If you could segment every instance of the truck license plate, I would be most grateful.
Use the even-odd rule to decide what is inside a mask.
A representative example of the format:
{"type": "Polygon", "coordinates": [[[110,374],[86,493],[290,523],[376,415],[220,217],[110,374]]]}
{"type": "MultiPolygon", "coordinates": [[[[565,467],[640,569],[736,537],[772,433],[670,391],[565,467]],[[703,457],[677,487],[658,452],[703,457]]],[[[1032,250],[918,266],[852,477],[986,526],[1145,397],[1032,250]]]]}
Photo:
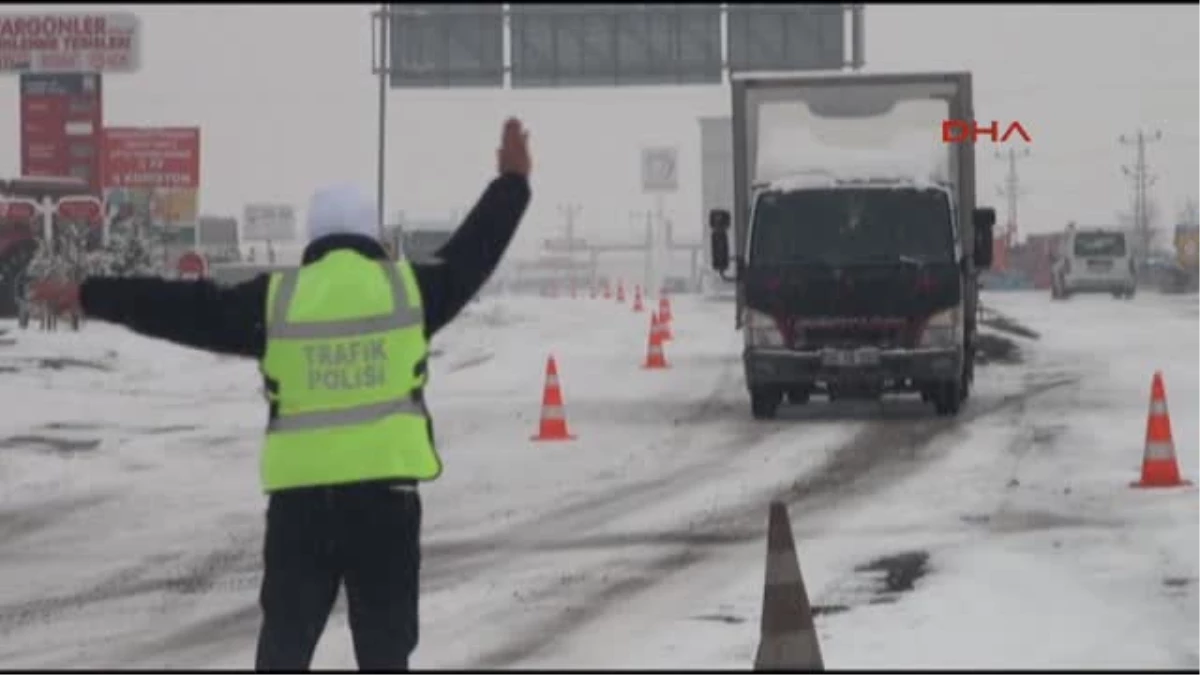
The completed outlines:
{"type": "Polygon", "coordinates": [[[880,364],[880,353],[878,349],[872,348],[862,348],[853,350],[825,350],[822,355],[822,364],[829,367],[859,367],[874,366],[880,364]]]}

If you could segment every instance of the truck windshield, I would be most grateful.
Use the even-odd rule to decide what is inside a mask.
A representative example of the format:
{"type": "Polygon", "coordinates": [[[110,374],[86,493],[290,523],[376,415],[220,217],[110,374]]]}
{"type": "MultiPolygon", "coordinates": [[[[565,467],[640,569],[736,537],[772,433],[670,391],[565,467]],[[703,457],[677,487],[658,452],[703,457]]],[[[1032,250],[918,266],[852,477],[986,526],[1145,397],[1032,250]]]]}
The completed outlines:
{"type": "Polygon", "coordinates": [[[899,188],[809,189],[784,192],[766,192],[759,197],[754,214],[750,259],[759,264],[791,264],[811,262],[834,264],[912,260],[923,262],[946,262],[954,260],[950,205],[945,192],[935,189],[899,188]]]}
{"type": "Polygon", "coordinates": [[[1074,256],[1087,257],[1103,256],[1108,257],[1123,257],[1126,252],[1126,246],[1124,234],[1120,233],[1090,233],[1080,232],[1075,235],[1074,244],[1074,256]]]}

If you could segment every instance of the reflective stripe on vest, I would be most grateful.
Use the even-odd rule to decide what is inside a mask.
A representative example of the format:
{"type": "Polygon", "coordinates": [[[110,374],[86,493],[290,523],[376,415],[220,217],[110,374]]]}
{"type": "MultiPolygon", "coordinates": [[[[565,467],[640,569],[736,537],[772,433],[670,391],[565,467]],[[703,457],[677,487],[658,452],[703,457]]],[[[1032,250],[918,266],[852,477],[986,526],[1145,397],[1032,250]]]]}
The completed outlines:
{"type": "Polygon", "coordinates": [[[287,432],[306,431],[324,428],[368,423],[396,414],[406,414],[423,416],[427,414],[423,405],[413,400],[391,401],[336,410],[294,414],[284,417],[276,417],[269,422],[268,432],[287,432]]]}
{"type": "Polygon", "coordinates": [[[290,270],[283,273],[271,310],[271,318],[268,333],[268,339],[322,339],[355,336],[370,333],[414,327],[421,324],[423,317],[421,310],[411,306],[405,286],[394,263],[380,263],[391,284],[395,308],[390,314],[347,320],[320,322],[288,323],[286,319],[288,310],[294,297],[299,278],[299,270],[290,270]]]}
{"type": "Polygon", "coordinates": [[[432,480],[441,474],[441,463],[432,442],[428,416],[421,393],[426,379],[427,346],[419,288],[407,263],[377,263],[350,252],[334,252],[311,266],[274,275],[268,294],[266,337],[268,346],[262,362],[263,374],[279,386],[268,395],[275,403],[263,457],[263,486],[265,491],[389,478],[432,480]],[[369,284],[376,270],[382,270],[388,280],[387,301],[380,288],[369,284]],[[324,313],[345,318],[322,320],[324,313]],[[354,285],[356,277],[369,285],[354,285]]]}

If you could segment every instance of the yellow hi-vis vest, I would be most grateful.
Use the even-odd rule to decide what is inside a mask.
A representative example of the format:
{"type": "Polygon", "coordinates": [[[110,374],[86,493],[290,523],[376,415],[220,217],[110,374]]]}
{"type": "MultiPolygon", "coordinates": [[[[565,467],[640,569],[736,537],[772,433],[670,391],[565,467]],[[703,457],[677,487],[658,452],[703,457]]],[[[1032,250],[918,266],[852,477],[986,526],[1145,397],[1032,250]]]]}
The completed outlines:
{"type": "Polygon", "coordinates": [[[310,266],[271,275],[266,305],[266,349],[260,364],[272,408],[261,465],[262,488],[267,492],[299,487],[341,484],[391,478],[433,480],[441,473],[441,463],[434,446],[421,391],[427,380],[426,363],[428,351],[419,286],[408,262],[374,261],[351,251],[332,251],[310,266]]]}

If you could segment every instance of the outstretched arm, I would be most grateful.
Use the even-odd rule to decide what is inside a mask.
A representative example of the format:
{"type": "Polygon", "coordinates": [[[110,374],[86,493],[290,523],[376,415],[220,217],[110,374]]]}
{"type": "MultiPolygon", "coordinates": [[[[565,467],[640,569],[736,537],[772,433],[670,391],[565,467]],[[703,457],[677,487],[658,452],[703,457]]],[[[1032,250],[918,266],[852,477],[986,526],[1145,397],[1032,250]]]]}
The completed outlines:
{"type": "Polygon", "coordinates": [[[80,285],[78,302],[86,315],[119,324],[146,336],[163,339],[186,346],[218,353],[258,358],[263,354],[265,342],[264,320],[268,275],[261,275],[251,280],[231,287],[221,287],[209,280],[179,281],[154,278],[120,278],[98,277],[88,279],[80,285]]]}
{"type": "Polygon", "coordinates": [[[429,264],[414,264],[414,271],[421,289],[425,310],[426,329],[430,337],[450,322],[470,301],[486,282],[497,266],[514,235],[530,199],[530,190],[527,178],[516,174],[507,174],[493,180],[453,236],[436,253],[437,261],[429,264]]]}
{"type": "Polygon", "coordinates": [[[422,293],[425,310],[426,332],[431,336],[448,324],[479,291],[496,268],[511,240],[530,200],[531,192],[528,178],[532,165],[528,145],[528,134],[517,119],[511,118],[504,123],[500,146],[496,152],[498,178],[492,181],[452,238],[436,254],[439,262],[413,266],[422,293]]]}

